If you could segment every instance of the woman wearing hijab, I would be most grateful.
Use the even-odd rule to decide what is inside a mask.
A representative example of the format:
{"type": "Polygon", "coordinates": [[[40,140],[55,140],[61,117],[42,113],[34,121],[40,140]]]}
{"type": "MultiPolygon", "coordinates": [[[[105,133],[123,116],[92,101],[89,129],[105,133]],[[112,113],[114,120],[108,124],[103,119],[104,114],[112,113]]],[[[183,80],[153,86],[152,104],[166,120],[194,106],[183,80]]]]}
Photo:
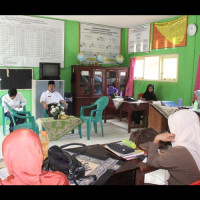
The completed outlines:
{"type": "MultiPolygon", "coordinates": [[[[149,84],[146,89],[146,90],[141,99],[141,100],[152,101],[156,101],[157,99],[156,94],[154,92],[154,86],[153,84],[149,84]]],[[[142,116],[143,111],[134,111],[136,112],[132,112],[132,120],[134,123],[135,124],[140,124],[141,114],[142,116]]]]}
{"type": "Polygon", "coordinates": [[[147,87],[145,92],[142,97],[142,100],[151,101],[156,101],[157,99],[156,94],[154,92],[154,85],[153,84],[149,84],[147,87]]]}
{"type": "Polygon", "coordinates": [[[168,121],[169,128],[171,133],[166,132],[164,133],[158,134],[155,138],[153,142],[150,142],[140,145],[141,148],[146,149],[148,153],[147,164],[153,167],[168,170],[169,174],[168,185],[188,185],[200,180],[200,125],[199,118],[195,112],[190,110],[180,110],[169,116],[168,121]],[[159,141],[172,142],[172,147],[169,147],[168,150],[160,154],[158,153],[159,141]]]}
{"type": "Polygon", "coordinates": [[[43,171],[42,169],[43,159],[43,155],[42,146],[39,138],[36,133],[31,130],[27,129],[17,129],[7,136],[4,140],[2,144],[2,150],[4,162],[8,170],[9,176],[4,180],[0,180],[0,184],[5,185],[69,185],[69,182],[65,174],[58,171],[50,172],[52,171],[43,171]]]}

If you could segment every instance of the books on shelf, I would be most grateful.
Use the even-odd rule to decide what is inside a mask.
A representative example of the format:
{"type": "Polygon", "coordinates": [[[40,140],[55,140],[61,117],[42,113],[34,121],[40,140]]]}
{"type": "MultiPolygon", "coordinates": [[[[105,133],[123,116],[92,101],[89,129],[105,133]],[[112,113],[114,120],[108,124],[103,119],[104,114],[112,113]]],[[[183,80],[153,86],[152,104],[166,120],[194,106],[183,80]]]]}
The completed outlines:
{"type": "MultiPolygon", "coordinates": [[[[145,154],[144,153],[144,151],[136,147],[135,151],[131,153],[126,154],[122,154],[116,151],[115,151],[106,145],[105,144],[105,148],[106,148],[112,152],[119,157],[123,158],[127,160],[129,160],[137,158],[137,156],[145,154]]],[[[117,143],[123,145],[125,145],[121,142],[117,143]]]]}

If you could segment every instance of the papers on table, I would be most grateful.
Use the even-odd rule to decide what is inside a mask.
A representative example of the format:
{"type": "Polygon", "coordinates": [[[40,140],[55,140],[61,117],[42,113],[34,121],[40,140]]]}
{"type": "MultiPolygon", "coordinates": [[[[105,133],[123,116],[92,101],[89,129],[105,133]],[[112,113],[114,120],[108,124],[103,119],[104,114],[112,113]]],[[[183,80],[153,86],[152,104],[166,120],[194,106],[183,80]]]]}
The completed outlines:
{"type": "MultiPolygon", "coordinates": [[[[110,148],[106,145],[105,144],[105,148],[106,148],[118,156],[123,158],[127,160],[129,160],[137,158],[138,155],[140,155],[144,154],[144,151],[138,148],[136,148],[134,152],[126,154],[122,154],[117,152],[110,148]]],[[[119,144],[122,144],[120,141],[119,144]]]]}

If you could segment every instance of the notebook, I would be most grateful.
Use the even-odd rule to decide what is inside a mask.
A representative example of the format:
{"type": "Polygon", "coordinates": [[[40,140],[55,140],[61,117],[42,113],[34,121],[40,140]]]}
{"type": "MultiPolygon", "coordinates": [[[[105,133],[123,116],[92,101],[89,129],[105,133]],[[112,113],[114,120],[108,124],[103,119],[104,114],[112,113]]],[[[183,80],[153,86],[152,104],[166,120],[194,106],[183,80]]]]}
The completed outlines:
{"type": "Polygon", "coordinates": [[[173,107],[177,107],[178,105],[176,102],[172,101],[162,101],[162,104],[165,106],[173,107]]]}

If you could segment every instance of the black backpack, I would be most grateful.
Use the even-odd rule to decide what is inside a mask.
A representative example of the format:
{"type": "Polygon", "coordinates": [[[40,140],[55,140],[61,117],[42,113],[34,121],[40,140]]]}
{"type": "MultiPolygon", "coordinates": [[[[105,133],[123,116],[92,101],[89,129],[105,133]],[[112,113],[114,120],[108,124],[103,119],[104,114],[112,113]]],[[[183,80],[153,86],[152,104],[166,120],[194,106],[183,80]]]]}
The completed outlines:
{"type": "Polygon", "coordinates": [[[78,185],[77,180],[81,179],[82,178],[93,178],[93,182],[92,183],[96,181],[96,175],[93,175],[85,176],[85,168],[83,164],[79,161],[76,158],[77,155],[82,153],[82,152],[86,151],[87,147],[85,144],[79,143],[70,143],[72,144],[63,145],[59,147],[60,146],[55,145],[50,147],[48,151],[48,156],[44,161],[42,167],[43,170],[46,171],[59,171],[63,173],[67,176],[69,180],[73,180],[76,185],[78,185]],[[72,145],[80,145],[84,147],[83,150],[79,152],[72,155],[69,154],[66,149],[63,148],[67,147],[72,145]]]}

